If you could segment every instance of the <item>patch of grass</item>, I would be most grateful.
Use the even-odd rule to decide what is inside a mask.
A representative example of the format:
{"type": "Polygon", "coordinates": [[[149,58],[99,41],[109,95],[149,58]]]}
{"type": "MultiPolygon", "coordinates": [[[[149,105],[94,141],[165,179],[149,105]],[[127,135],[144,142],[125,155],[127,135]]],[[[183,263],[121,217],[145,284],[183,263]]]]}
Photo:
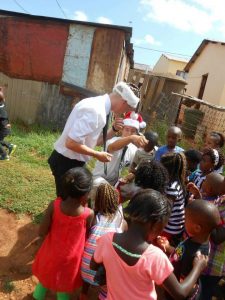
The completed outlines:
{"type": "Polygon", "coordinates": [[[12,135],[9,140],[10,140],[19,147],[16,150],[16,156],[19,157],[20,161],[40,166],[46,166],[46,160],[50,154],[53,148],[53,144],[56,140],[60,133],[51,131],[47,128],[43,128],[38,126],[26,126],[22,124],[18,124],[13,126],[12,135]]]}
{"type": "Polygon", "coordinates": [[[159,136],[159,141],[160,145],[165,145],[166,143],[166,135],[168,128],[168,126],[166,122],[164,121],[158,121],[156,120],[152,125],[151,129],[149,130],[157,132],[159,136]]]}
{"type": "Polygon", "coordinates": [[[12,136],[6,139],[17,145],[16,151],[9,161],[0,162],[0,180],[1,184],[0,197],[0,206],[17,213],[29,213],[36,218],[48,204],[50,200],[53,200],[55,196],[55,190],[54,179],[48,165],[47,160],[53,148],[53,144],[57,138],[59,134],[48,129],[42,128],[35,126],[25,126],[22,124],[13,124],[12,136]]]}
{"type": "MultiPolygon", "coordinates": [[[[12,136],[6,139],[17,145],[16,151],[8,162],[4,161],[0,162],[0,182],[1,186],[0,191],[0,206],[19,214],[28,213],[33,217],[34,222],[39,223],[42,217],[43,210],[47,207],[48,203],[55,198],[55,187],[54,180],[47,162],[47,160],[53,148],[53,144],[59,136],[59,132],[55,132],[47,128],[36,126],[26,126],[22,124],[13,124],[12,136]]],[[[151,130],[157,131],[159,135],[161,144],[164,145],[166,142],[166,135],[167,127],[166,122],[159,122],[154,124],[151,130]]],[[[96,161],[93,158],[88,164],[88,169],[93,170],[96,161]]],[[[185,149],[190,148],[190,144],[182,140],[182,145],[185,149]]]]}
{"type": "Polygon", "coordinates": [[[15,291],[15,286],[13,282],[11,281],[5,281],[2,285],[2,291],[5,293],[11,293],[14,289],[15,291]]]}
{"type": "MultiPolygon", "coordinates": [[[[47,160],[53,149],[53,145],[60,133],[52,131],[48,128],[44,128],[39,126],[27,126],[23,124],[19,123],[12,125],[12,135],[5,139],[17,145],[17,149],[10,159],[10,161],[4,161],[0,162],[0,181],[1,185],[0,194],[0,206],[18,214],[26,213],[31,215],[35,223],[39,223],[43,215],[43,211],[47,206],[49,202],[55,198],[55,187],[54,178],[51,173],[47,160]]],[[[96,161],[93,158],[88,164],[88,169],[93,170],[96,161]]]]}

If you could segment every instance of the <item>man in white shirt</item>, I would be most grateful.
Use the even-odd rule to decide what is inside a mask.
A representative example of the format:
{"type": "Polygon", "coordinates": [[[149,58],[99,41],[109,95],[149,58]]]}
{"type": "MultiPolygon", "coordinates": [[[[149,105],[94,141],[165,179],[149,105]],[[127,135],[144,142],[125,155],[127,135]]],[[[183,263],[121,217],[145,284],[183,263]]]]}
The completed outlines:
{"type": "Polygon", "coordinates": [[[119,178],[122,168],[129,166],[132,162],[138,147],[145,145],[146,142],[149,143],[143,135],[139,135],[140,128],[145,128],[146,124],[138,113],[130,112],[126,114],[126,115],[123,121],[124,125],[121,137],[114,137],[108,140],[106,144],[106,150],[113,155],[111,160],[107,164],[107,173],[104,172],[104,167],[102,162],[98,161],[93,171],[94,185],[94,190],[99,184],[108,182],[112,185],[116,184],[119,178]]]}
{"type": "MultiPolygon", "coordinates": [[[[112,156],[110,153],[103,151],[97,151],[94,149],[100,139],[101,134],[106,122],[106,117],[111,111],[117,114],[124,113],[129,110],[135,110],[140,99],[140,92],[137,86],[123,82],[119,82],[113,89],[112,93],[100,96],[83,99],[74,107],[68,118],[63,131],[61,135],[54,145],[54,150],[48,160],[50,167],[55,178],[57,196],[62,196],[61,178],[63,174],[71,168],[84,166],[85,163],[92,157],[93,157],[102,162],[109,162],[112,156]]],[[[113,137],[113,131],[111,128],[107,134],[107,138],[113,137]]]]}

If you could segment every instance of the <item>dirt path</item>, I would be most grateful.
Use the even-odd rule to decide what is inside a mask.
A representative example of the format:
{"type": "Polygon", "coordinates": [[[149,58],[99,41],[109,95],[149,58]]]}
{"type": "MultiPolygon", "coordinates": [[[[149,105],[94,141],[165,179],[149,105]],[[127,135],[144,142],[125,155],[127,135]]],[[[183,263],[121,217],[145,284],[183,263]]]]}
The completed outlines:
{"type": "Polygon", "coordinates": [[[35,284],[35,279],[31,277],[31,263],[37,248],[37,244],[31,243],[37,235],[38,226],[32,223],[30,218],[27,216],[18,217],[12,213],[8,213],[6,210],[0,209],[0,229],[1,227],[0,236],[0,299],[14,299],[18,300],[33,299],[28,295],[33,291],[35,284]]]}
{"type": "MultiPolygon", "coordinates": [[[[24,215],[19,217],[12,213],[7,212],[6,210],[0,209],[0,282],[0,300],[28,300],[33,299],[32,293],[37,282],[31,273],[31,264],[38,247],[38,244],[34,242],[38,231],[38,225],[33,224],[30,217],[24,215]]],[[[50,293],[46,298],[46,300],[51,300],[55,299],[54,295],[50,293]]],[[[96,299],[96,296],[92,295],[88,299],[96,299]]],[[[77,299],[77,295],[74,295],[73,299],[77,299]]]]}

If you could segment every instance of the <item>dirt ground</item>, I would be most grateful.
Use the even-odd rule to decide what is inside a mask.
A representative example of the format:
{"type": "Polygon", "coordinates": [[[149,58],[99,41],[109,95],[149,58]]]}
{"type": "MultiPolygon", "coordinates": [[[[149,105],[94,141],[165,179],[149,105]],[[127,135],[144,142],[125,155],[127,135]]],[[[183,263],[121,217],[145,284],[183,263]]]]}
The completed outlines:
{"type": "MultiPolygon", "coordinates": [[[[36,278],[31,273],[31,265],[35,254],[38,248],[38,243],[34,241],[37,237],[38,225],[33,224],[30,217],[25,215],[21,216],[16,216],[15,214],[7,212],[6,210],[0,209],[0,283],[0,300],[28,300],[33,299],[32,293],[37,282],[36,278]]],[[[55,299],[55,294],[49,293],[46,298],[46,300],[51,300],[55,299]]],[[[89,300],[97,299],[92,290],[89,300]]],[[[72,298],[77,300],[78,296],[74,294],[72,298]]]]}
{"type": "Polygon", "coordinates": [[[24,299],[33,299],[28,295],[33,291],[35,284],[35,278],[32,278],[31,273],[31,263],[38,246],[31,242],[37,237],[37,232],[38,226],[33,224],[28,216],[18,217],[12,213],[8,213],[6,210],[0,209],[0,229],[1,227],[0,236],[0,299],[20,300],[24,299]]]}

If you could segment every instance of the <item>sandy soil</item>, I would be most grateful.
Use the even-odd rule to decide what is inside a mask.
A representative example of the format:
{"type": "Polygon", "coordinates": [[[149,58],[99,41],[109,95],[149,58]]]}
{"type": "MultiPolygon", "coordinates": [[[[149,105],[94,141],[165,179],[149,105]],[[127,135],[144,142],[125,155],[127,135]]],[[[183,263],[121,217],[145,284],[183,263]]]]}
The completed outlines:
{"type": "Polygon", "coordinates": [[[35,278],[31,278],[31,263],[37,248],[37,244],[31,242],[37,237],[37,232],[38,226],[31,223],[31,219],[27,216],[18,217],[13,214],[1,209],[0,212],[0,229],[1,227],[0,236],[0,299],[19,299],[33,299],[28,295],[32,292],[35,285],[35,278]]]}
{"type": "MultiPolygon", "coordinates": [[[[38,225],[33,224],[30,217],[25,215],[19,217],[12,213],[7,212],[6,210],[0,209],[0,283],[0,300],[28,300],[33,299],[32,293],[37,282],[36,278],[31,273],[31,265],[38,247],[38,242],[36,241],[38,229],[38,225]]],[[[49,292],[45,300],[51,300],[55,299],[55,295],[53,293],[49,292]]],[[[92,296],[87,297],[90,299],[97,299],[91,292],[92,296]]],[[[73,299],[78,299],[77,295],[73,295],[73,299]]]]}

